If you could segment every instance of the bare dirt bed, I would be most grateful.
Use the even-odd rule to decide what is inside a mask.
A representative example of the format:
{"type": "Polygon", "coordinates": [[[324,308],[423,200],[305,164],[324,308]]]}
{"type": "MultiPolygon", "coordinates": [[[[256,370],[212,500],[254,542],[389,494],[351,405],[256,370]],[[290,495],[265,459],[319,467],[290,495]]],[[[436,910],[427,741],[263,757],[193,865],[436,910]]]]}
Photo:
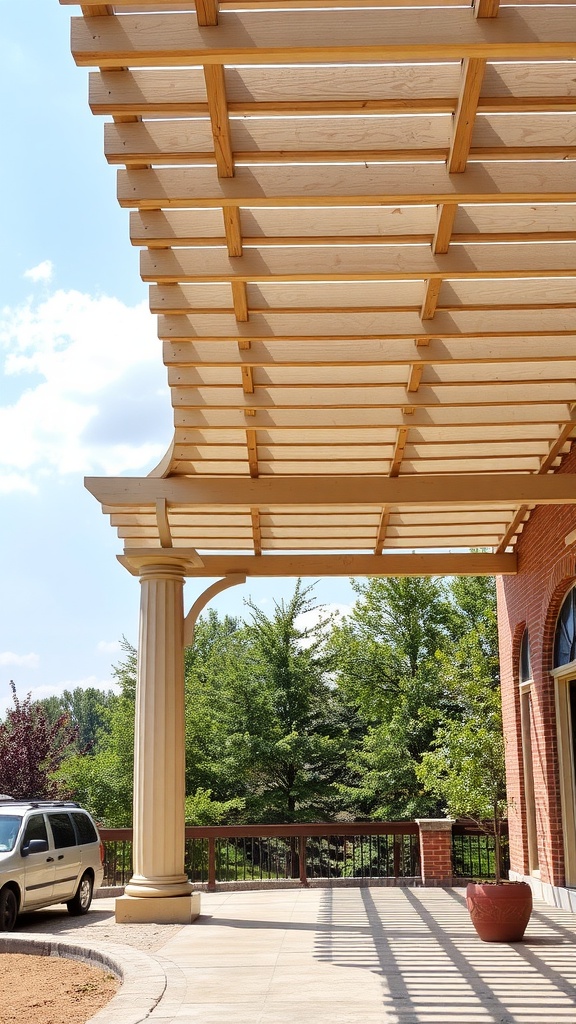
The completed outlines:
{"type": "Polygon", "coordinates": [[[69,959],[23,954],[1,953],[0,958],[0,1024],[83,1024],[87,1021],[114,996],[119,986],[118,979],[102,970],[69,959]]]}

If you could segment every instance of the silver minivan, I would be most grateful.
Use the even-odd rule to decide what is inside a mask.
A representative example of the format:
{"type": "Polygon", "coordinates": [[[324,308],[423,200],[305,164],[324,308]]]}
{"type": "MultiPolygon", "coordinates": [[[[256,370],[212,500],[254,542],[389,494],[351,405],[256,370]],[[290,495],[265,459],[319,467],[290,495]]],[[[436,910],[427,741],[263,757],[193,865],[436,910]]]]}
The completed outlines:
{"type": "Polygon", "coordinates": [[[12,931],[19,913],[65,902],[71,915],[86,914],[90,906],[94,889],[101,885],[103,877],[104,848],[95,824],[87,811],[70,801],[23,801],[0,797],[0,931],[12,931]]]}

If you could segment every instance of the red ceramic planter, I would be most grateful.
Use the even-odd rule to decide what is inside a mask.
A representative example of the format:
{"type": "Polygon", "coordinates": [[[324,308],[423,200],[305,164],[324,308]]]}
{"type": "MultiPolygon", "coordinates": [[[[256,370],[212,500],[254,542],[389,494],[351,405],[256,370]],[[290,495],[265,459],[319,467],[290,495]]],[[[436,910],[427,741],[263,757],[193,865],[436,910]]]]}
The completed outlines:
{"type": "Polygon", "coordinates": [[[532,911],[532,890],[526,882],[508,882],[499,884],[479,883],[469,883],[467,887],[466,900],[472,922],[480,938],[488,942],[517,942],[522,940],[526,928],[532,911]]]}

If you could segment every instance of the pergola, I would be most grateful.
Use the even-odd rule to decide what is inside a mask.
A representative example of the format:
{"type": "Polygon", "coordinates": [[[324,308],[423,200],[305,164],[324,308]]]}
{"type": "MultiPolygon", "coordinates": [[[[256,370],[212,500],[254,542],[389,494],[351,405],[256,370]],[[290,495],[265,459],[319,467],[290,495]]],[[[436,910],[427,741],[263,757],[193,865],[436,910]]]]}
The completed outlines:
{"type": "Polygon", "coordinates": [[[197,5],[159,0],[84,1],[72,25],[72,51],[78,65],[99,68],[90,75],[90,109],[111,118],[105,129],[105,157],[118,166],[118,202],[130,210],[130,240],[142,249],[141,271],[158,324],[174,409],[175,440],[160,466],[146,478],[89,479],[87,483],[125,543],[121,561],[143,581],[135,819],[136,865],[129,903],[175,907],[187,890],[181,862],[183,779],[178,732],[181,724],[182,586],[184,577],[226,577],[226,585],[246,576],[515,573],[514,540],[535,505],[576,503],[573,475],[554,473],[576,430],[576,42],[576,5],[571,2],[418,0],[195,0],[197,5]],[[162,827],[164,847],[151,839],[162,827]]]}

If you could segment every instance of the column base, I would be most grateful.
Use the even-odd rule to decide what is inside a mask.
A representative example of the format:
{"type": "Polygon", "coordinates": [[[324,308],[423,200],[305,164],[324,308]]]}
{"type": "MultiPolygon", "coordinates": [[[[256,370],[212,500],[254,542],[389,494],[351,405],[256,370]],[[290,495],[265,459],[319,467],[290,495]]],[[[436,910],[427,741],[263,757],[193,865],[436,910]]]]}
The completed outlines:
{"type": "Polygon", "coordinates": [[[189,924],[200,915],[200,893],[196,892],[186,896],[160,897],[148,898],[125,895],[117,898],[115,902],[115,917],[116,923],[128,924],[133,923],[152,923],[161,924],[166,923],[189,924]]]}

